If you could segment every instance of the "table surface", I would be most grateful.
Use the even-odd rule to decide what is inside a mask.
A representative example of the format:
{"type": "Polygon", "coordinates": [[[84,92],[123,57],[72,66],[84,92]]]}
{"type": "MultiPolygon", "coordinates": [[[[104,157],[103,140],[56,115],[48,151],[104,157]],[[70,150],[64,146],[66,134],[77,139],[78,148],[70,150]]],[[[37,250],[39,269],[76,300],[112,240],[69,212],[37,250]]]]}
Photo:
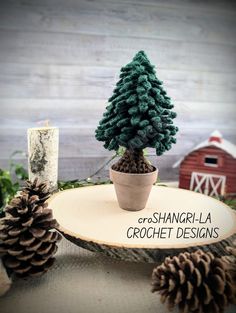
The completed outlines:
{"type": "MultiPolygon", "coordinates": [[[[1,313],[112,313],[168,313],[167,309],[161,304],[157,295],[150,292],[150,278],[154,264],[142,263],[136,263],[121,261],[85,250],[74,245],[67,240],[63,239],[59,244],[59,248],[55,265],[50,271],[43,276],[38,278],[32,278],[25,280],[16,280],[11,289],[4,297],[0,298],[0,309],[1,313]]],[[[235,312],[236,306],[230,306],[225,313],[231,313],[235,312]]],[[[173,313],[178,312],[175,309],[173,313]]]]}
{"type": "MultiPolygon", "coordinates": [[[[52,269],[42,277],[32,278],[25,280],[16,279],[10,290],[4,297],[0,298],[0,309],[1,313],[72,313],[147,313],[167,313],[168,311],[164,305],[160,303],[159,296],[150,292],[151,274],[155,264],[126,262],[108,257],[98,253],[94,253],[79,247],[64,239],[59,243],[59,247],[56,257],[56,261],[52,269]]],[[[225,312],[232,313],[236,311],[236,306],[229,306],[225,312]]],[[[177,309],[172,312],[176,313],[177,309]]]]}
{"type": "Polygon", "coordinates": [[[184,248],[188,246],[203,245],[218,241],[235,234],[236,216],[231,208],[211,197],[183,189],[153,186],[145,209],[140,211],[132,212],[121,209],[118,205],[113,185],[100,185],[66,190],[55,194],[49,202],[49,204],[53,211],[54,216],[58,221],[63,232],[86,241],[92,241],[100,244],[104,244],[117,247],[134,248],[184,248]],[[185,238],[177,236],[178,227],[201,227],[212,229],[218,227],[218,239],[204,238],[185,238]],[[163,236],[143,237],[138,235],[131,237],[132,231],[135,227],[139,229],[144,228],[165,228],[166,232],[163,236]],[[159,213],[162,217],[171,213],[182,214],[182,218],[186,218],[187,212],[191,218],[186,222],[161,221],[156,223],[156,219],[159,213]],[[167,229],[173,228],[170,235],[167,229]],[[150,218],[154,221],[150,222],[146,218],[150,218]],[[208,214],[211,214],[211,218],[207,219],[208,214]]]}

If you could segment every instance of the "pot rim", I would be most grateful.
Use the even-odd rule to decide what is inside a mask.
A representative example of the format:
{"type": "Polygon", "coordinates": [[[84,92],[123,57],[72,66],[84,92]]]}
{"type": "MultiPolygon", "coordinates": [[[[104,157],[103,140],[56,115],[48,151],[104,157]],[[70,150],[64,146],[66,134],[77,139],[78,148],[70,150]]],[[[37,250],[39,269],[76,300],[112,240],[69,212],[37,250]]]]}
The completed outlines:
{"type": "Polygon", "coordinates": [[[146,173],[126,173],[118,171],[112,169],[112,165],[110,168],[110,171],[112,171],[116,173],[118,173],[122,175],[133,176],[147,176],[151,175],[150,176],[154,174],[156,172],[158,172],[158,168],[156,168],[156,167],[152,165],[154,169],[152,172],[146,173]]]}

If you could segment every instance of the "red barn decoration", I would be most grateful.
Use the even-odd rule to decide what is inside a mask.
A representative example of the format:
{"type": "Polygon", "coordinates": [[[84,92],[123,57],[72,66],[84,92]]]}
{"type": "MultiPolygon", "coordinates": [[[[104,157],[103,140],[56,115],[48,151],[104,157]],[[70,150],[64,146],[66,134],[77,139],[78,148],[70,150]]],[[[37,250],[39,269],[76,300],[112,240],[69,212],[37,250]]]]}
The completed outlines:
{"type": "Polygon", "coordinates": [[[236,145],[224,139],[221,133],[216,130],[210,136],[208,140],[206,140],[195,147],[188,155],[176,162],[173,166],[174,168],[180,165],[179,176],[179,188],[187,189],[206,194],[212,196],[216,196],[236,193],[236,145]]]}

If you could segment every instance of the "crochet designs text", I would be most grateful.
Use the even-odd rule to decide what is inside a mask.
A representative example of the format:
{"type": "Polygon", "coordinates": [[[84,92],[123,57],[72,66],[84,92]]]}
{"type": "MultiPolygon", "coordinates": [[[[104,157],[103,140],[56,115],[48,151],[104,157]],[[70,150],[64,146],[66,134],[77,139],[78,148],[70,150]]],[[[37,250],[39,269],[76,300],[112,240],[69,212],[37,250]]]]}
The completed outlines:
{"type": "Polygon", "coordinates": [[[151,217],[142,217],[138,218],[138,226],[132,226],[128,227],[126,235],[128,239],[143,238],[154,239],[152,238],[163,239],[167,239],[173,238],[180,239],[210,238],[219,238],[219,227],[211,227],[212,219],[211,213],[203,212],[194,213],[192,212],[154,212],[151,217]],[[153,224],[159,224],[159,227],[151,226],[153,224]]]}

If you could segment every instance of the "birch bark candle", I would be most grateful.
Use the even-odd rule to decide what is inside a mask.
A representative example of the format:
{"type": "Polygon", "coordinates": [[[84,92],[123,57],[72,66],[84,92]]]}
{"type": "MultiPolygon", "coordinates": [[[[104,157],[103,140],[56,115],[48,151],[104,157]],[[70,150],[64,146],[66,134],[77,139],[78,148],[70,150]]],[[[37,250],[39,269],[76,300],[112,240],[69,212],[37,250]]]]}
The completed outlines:
{"type": "Polygon", "coordinates": [[[28,137],[28,162],[29,180],[33,181],[37,176],[40,181],[49,183],[50,191],[53,191],[57,189],[58,171],[58,157],[59,135],[59,129],[55,127],[41,127],[37,128],[30,128],[27,133],[28,137]]]}

